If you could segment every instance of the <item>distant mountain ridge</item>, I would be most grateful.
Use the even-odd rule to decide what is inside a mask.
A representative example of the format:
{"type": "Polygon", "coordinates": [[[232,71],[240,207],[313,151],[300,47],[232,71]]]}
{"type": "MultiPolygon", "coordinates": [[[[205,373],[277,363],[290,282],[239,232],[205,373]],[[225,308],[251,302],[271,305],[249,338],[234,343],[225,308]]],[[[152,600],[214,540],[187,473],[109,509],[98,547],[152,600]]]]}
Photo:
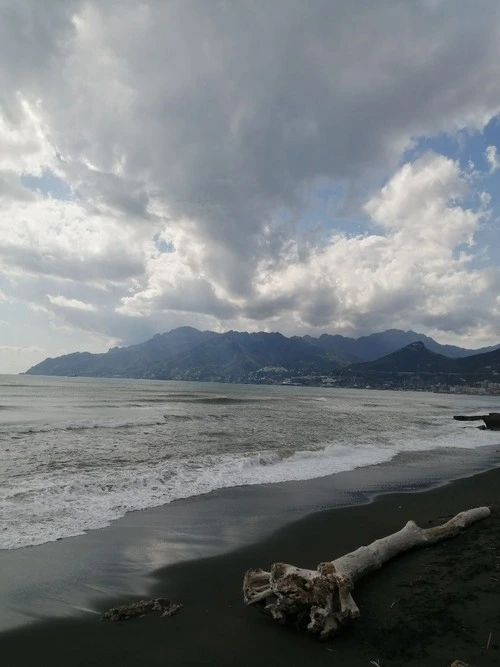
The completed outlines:
{"type": "Polygon", "coordinates": [[[70,375],[101,377],[115,377],[225,381],[230,382],[247,381],[251,373],[265,367],[281,367],[290,372],[330,372],[341,368],[343,364],[335,359],[333,354],[328,357],[303,340],[294,341],[278,333],[242,333],[231,331],[221,334],[209,331],[201,332],[190,327],[183,327],[164,334],[159,334],[144,343],[122,348],[114,348],[103,354],[75,353],[53,359],[49,358],[28,370],[27,374],[70,375]]]}
{"type": "Polygon", "coordinates": [[[429,373],[438,374],[459,372],[461,360],[451,358],[441,354],[429,350],[422,341],[416,341],[394,352],[373,361],[353,364],[348,368],[352,371],[395,373],[429,373]]]}
{"type": "Polygon", "coordinates": [[[375,360],[418,341],[424,343],[428,350],[453,358],[460,358],[488,352],[498,349],[500,345],[474,349],[461,348],[453,345],[442,345],[426,335],[410,330],[406,331],[395,329],[391,329],[355,339],[337,335],[323,334],[318,339],[308,336],[303,338],[325,349],[335,350],[339,354],[343,354],[355,361],[370,361],[375,360]]]}
{"type": "Polygon", "coordinates": [[[496,348],[488,352],[457,358],[451,358],[427,349],[423,342],[417,341],[376,360],[368,362],[354,363],[349,366],[350,371],[394,373],[423,373],[491,376],[500,375],[500,348],[496,348]]]}
{"type": "MultiPolygon", "coordinates": [[[[416,350],[428,352],[451,362],[476,357],[499,349],[500,345],[479,350],[469,350],[453,346],[441,345],[429,337],[412,331],[390,330],[357,339],[325,334],[317,338],[309,336],[288,338],[279,333],[253,333],[230,331],[223,333],[200,331],[191,327],[181,327],[166,333],[156,335],[147,341],[126,347],[111,348],[108,352],[99,354],[80,352],[47,359],[29,369],[26,374],[44,375],[141,378],[187,380],[208,380],[230,382],[262,381],[264,372],[268,377],[284,375],[329,374],[346,368],[369,371],[370,362],[418,343],[416,350]]],[[[403,363],[397,359],[383,361],[389,367],[403,363]]],[[[434,359],[434,366],[446,363],[434,359]]]]}

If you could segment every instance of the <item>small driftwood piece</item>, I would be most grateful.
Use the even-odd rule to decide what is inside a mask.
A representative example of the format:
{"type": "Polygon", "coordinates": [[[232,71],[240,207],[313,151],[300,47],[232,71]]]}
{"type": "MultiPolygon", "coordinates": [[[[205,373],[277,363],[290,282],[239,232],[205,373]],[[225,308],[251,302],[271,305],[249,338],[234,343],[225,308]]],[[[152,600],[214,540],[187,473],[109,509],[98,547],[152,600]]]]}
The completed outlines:
{"type": "Polygon", "coordinates": [[[161,612],[161,616],[170,616],[176,613],[182,608],[182,604],[173,603],[166,598],[156,598],[149,600],[143,600],[130,604],[110,609],[101,616],[100,621],[116,621],[127,620],[131,618],[144,616],[153,612],[161,612]]]}
{"type": "Polygon", "coordinates": [[[420,528],[414,521],[410,521],[399,531],[329,562],[320,563],[316,570],[309,570],[282,563],[273,563],[270,572],[259,569],[249,569],[244,576],[243,589],[244,600],[247,605],[254,605],[264,610],[281,624],[290,624],[318,635],[322,639],[330,638],[344,625],[361,614],[351,594],[355,582],[365,574],[380,567],[387,561],[401,553],[414,548],[427,546],[454,536],[471,524],[489,516],[491,512],[488,507],[480,507],[461,512],[444,524],[426,529],[420,528]]]}

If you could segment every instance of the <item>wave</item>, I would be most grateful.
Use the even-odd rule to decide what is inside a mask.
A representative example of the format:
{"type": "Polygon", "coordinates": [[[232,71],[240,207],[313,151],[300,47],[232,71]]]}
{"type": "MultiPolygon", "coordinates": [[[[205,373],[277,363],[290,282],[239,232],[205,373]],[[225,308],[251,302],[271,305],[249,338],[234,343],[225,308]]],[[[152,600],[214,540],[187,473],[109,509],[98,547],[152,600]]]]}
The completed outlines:
{"type": "Polygon", "coordinates": [[[164,426],[169,422],[182,422],[201,421],[209,419],[219,420],[229,418],[229,415],[219,414],[196,415],[172,414],[166,413],[163,415],[148,419],[125,420],[103,420],[71,422],[56,424],[46,424],[34,425],[29,427],[10,424],[8,426],[0,427],[0,437],[4,437],[18,438],[24,436],[31,436],[37,434],[44,433],[68,431],[82,431],[104,429],[129,429],[140,428],[150,426],[164,426]]]}
{"type": "Polygon", "coordinates": [[[204,404],[209,405],[220,405],[241,404],[260,403],[264,399],[248,398],[235,398],[223,396],[219,397],[203,397],[181,398],[174,397],[174,398],[169,397],[167,402],[173,402],[192,403],[202,405],[204,404]]]}
{"type": "Polygon", "coordinates": [[[186,422],[191,421],[205,421],[208,417],[201,415],[190,415],[168,414],[168,413],[164,415],[165,420],[170,421],[186,422]]]}
{"type": "Polygon", "coordinates": [[[81,431],[103,429],[128,429],[139,428],[147,426],[164,426],[166,421],[155,418],[156,419],[131,421],[127,420],[120,421],[120,420],[73,422],[69,423],[45,425],[34,426],[26,429],[13,430],[9,429],[12,433],[12,437],[23,435],[31,435],[41,433],[45,433],[63,431],[81,431]]]}
{"type": "Polygon", "coordinates": [[[0,499],[8,517],[16,517],[15,522],[5,524],[0,537],[0,548],[9,549],[38,544],[80,534],[92,529],[101,528],[131,511],[140,510],[164,504],[177,499],[201,495],[218,489],[244,485],[311,478],[387,459],[390,454],[379,455],[374,451],[347,455],[347,447],[327,450],[296,452],[292,454],[286,449],[284,453],[264,451],[253,454],[209,455],[183,459],[165,457],[160,460],[131,467],[116,465],[105,468],[97,466],[66,478],[64,468],[45,470],[43,475],[13,482],[10,488],[4,490],[0,499]]]}
{"type": "Polygon", "coordinates": [[[3,486],[0,497],[7,519],[0,534],[0,548],[9,549],[51,541],[83,533],[92,529],[105,527],[128,512],[162,505],[177,499],[201,495],[222,488],[277,482],[305,480],[386,462],[403,453],[414,453],[433,450],[465,449],[498,442],[498,434],[482,432],[469,428],[449,431],[438,437],[422,437],[422,429],[417,427],[400,437],[396,434],[383,438],[366,436],[352,445],[347,442],[325,442],[304,450],[297,450],[290,446],[264,449],[250,453],[224,452],[200,455],[195,448],[181,454],[163,450],[158,459],[143,457],[134,461],[122,454],[119,459],[96,462],[86,468],[69,472],[64,465],[54,468],[45,467],[41,473],[7,481],[3,486]]]}

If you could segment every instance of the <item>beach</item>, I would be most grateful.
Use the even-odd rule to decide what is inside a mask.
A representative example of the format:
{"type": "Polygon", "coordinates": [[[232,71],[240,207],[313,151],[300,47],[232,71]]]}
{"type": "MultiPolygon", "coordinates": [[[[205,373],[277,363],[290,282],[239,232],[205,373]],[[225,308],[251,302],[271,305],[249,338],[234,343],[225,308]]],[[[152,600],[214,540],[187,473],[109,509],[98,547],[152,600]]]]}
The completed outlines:
{"type": "Polygon", "coordinates": [[[187,534],[169,538],[185,546],[175,563],[154,570],[154,558],[150,563],[147,594],[102,594],[117,589],[111,586],[66,616],[50,614],[0,634],[0,650],[4,663],[10,665],[242,665],[370,665],[450,665],[455,659],[474,666],[497,665],[500,658],[500,473],[497,447],[489,452],[491,470],[473,475],[474,469],[486,465],[483,459],[467,463],[464,454],[457,460],[456,476],[470,475],[449,483],[440,482],[437,456],[418,466],[419,479],[411,465],[376,466],[307,482],[223,490],[202,498],[181,501],[153,510],[133,513],[105,529],[55,543],[1,553],[2,576],[7,580],[24,559],[25,572],[48,563],[63,575],[63,568],[92,542],[105,544],[111,554],[116,547],[116,566],[123,578],[139,581],[137,569],[127,568],[119,540],[141,547],[141,538],[169,524],[177,511],[177,525],[185,524],[187,534]],[[491,507],[492,515],[451,540],[402,555],[356,584],[354,597],[362,613],[359,619],[326,643],[292,628],[280,626],[271,618],[243,605],[241,591],[243,574],[250,566],[267,568],[277,560],[311,568],[401,528],[411,518],[424,527],[441,524],[460,511],[483,504],[491,507]],[[153,615],[115,623],[99,621],[101,613],[117,605],[160,596],[184,605],[178,614],[168,617],[153,615]],[[192,533],[196,515],[205,525],[203,549],[192,533]],[[201,506],[214,518],[214,530],[210,530],[201,506]],[[196,554],[220,550],[222,554],[196,558],[196,554]],[[236,530],[238,511],[243,516],[239,534],[236,530]],[[284,518],[283,507],[291,508],[284,518]],[[227,525],[225,541],[221,537],[227,525]]]}

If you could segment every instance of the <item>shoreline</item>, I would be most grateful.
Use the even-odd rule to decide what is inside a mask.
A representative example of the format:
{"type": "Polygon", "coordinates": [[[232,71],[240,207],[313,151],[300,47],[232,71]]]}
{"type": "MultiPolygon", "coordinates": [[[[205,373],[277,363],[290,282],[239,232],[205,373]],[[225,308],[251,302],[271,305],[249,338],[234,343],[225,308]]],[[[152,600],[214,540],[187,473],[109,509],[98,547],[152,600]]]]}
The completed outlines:
{"type": "Polygon", "coordinates": [[[131,513],[107,528],[57,543],[15,550],[25,572],[35,563],[41,568],[92,550],[91,546],[106,542],[109,559],[89,560],[95,576],[85,584],[86,599],[80,604],[73,599],[70,617],[61,618],[49,602],[64,594],[64,572],[46,589],[42,591],[42,600],[49,606],[35,623],[0,633],[0,647],[9,664],[133,665],[254,664],[257,658],[264,664],[331,664],[335,654],[343,665],[369,664],[369,660],[380,660],[382,665],[450,664],[455,659],[486,666],[499,659],[499,623],[500,569],[490,570],[500,562],[500,532],[498,516],[500,489],[500,447],[491,447],[489,471],[477,474],[474,468],[485,467],[487,457],[479,455],[464,468],[464,452],[457,453],[456,469],[444,475],[436,452],[423,467],[422,462],[401,466],[395,462],[308,481],[224,490],[140,512],[131,513]],[[243,605],[240,582],[247,567],[268,567],[271,562],[283,560],[309,568],[400,528],[411,517],[424,526],[445,521],[448,515],[483,503],[493,506],[493,516],[448,542],[402,556],[356,586],[355,596],[363,618],[327,645],[283,627],[243,605]],[[185,605],[179,614],[171,618],[148,617],[114,624],[98,623],[98,614],[113,606],[146,597],[166,596],[185,605]],[[468,590],[462,595],[453,590],[453,579],[442,597],[429,595],[452,570],[468,590]],[[481,647],[480,627],[470,632],[480,622],[494,634],[487,655],[481,647]],[[464,627],[470,626],[461,641],[461,628],[451,623],[449,616],[456,616],[457,597],[461,600],[464,627]],[[114,566],[118,573],[113,586],[96,583],[97,568],[102,566],[105,578],[114,566]],[[209,537],[195,534],[196,528],[221,511],[209,537]],[[149,567],[139,573],[131,550],[133,544],[149,567]],[[164,566],[165,550],[177,543],[179,551],[170,554],[170,564],[164,566]],[[417,655],[417,637],[427,653],[424,663],[417,655]],[[460,467],[463,474],[457,481],[449,481],[450,473],[456,476],[460,467]],[[377,627],[382,627],[384,642],[378,643],[377,627]],[[397,614],[386,609],[396,599],[397,614]],[[395,656],[404,649],[407,654],[403,661],[395,656]],[[170,542],[164,543],[166,529],[171,531],[170,542]],[[436,616],[429,627],[428,612],[436,616]],[[445,653],[447,640],[453,643],[445,653]],[[442,628],[445,618],[450,627],[442,628]],[[489,592],[483,577],[488,577],[489,592]]]}
{"type": "Polygon", "coordinates": [[[39,378],[49,378],[86,380],[93,381],[124,381],[160,383],[170,382],[175,383],[194,383],[223,385],[232,385],[250,387],[299,387],[316,389],[341,390],[400,392],[427,393],[458,396],[482,396],[491,397],[500,395],[500,391],[494,388],[477,391],[482,388],[473,385],[454,385],[452,389],[446,390],[441,388],[437,389],[435,385],[417,387],[402,385],[395,387],[371,385],[365,383],[349,385],[327,384],[312,382],[308,383],[286,382],[236,381],[224,381],[197,379],[176,379],[172,378],[162,379],[147,377],[132,377],[117,375],[102,376],[92,375],[80,375],[76,374],[66,375],[32,373],[28,371],[13,373],[4,373],[0,376],[11,377],[19,377],[26,376],[39,378]]]}

